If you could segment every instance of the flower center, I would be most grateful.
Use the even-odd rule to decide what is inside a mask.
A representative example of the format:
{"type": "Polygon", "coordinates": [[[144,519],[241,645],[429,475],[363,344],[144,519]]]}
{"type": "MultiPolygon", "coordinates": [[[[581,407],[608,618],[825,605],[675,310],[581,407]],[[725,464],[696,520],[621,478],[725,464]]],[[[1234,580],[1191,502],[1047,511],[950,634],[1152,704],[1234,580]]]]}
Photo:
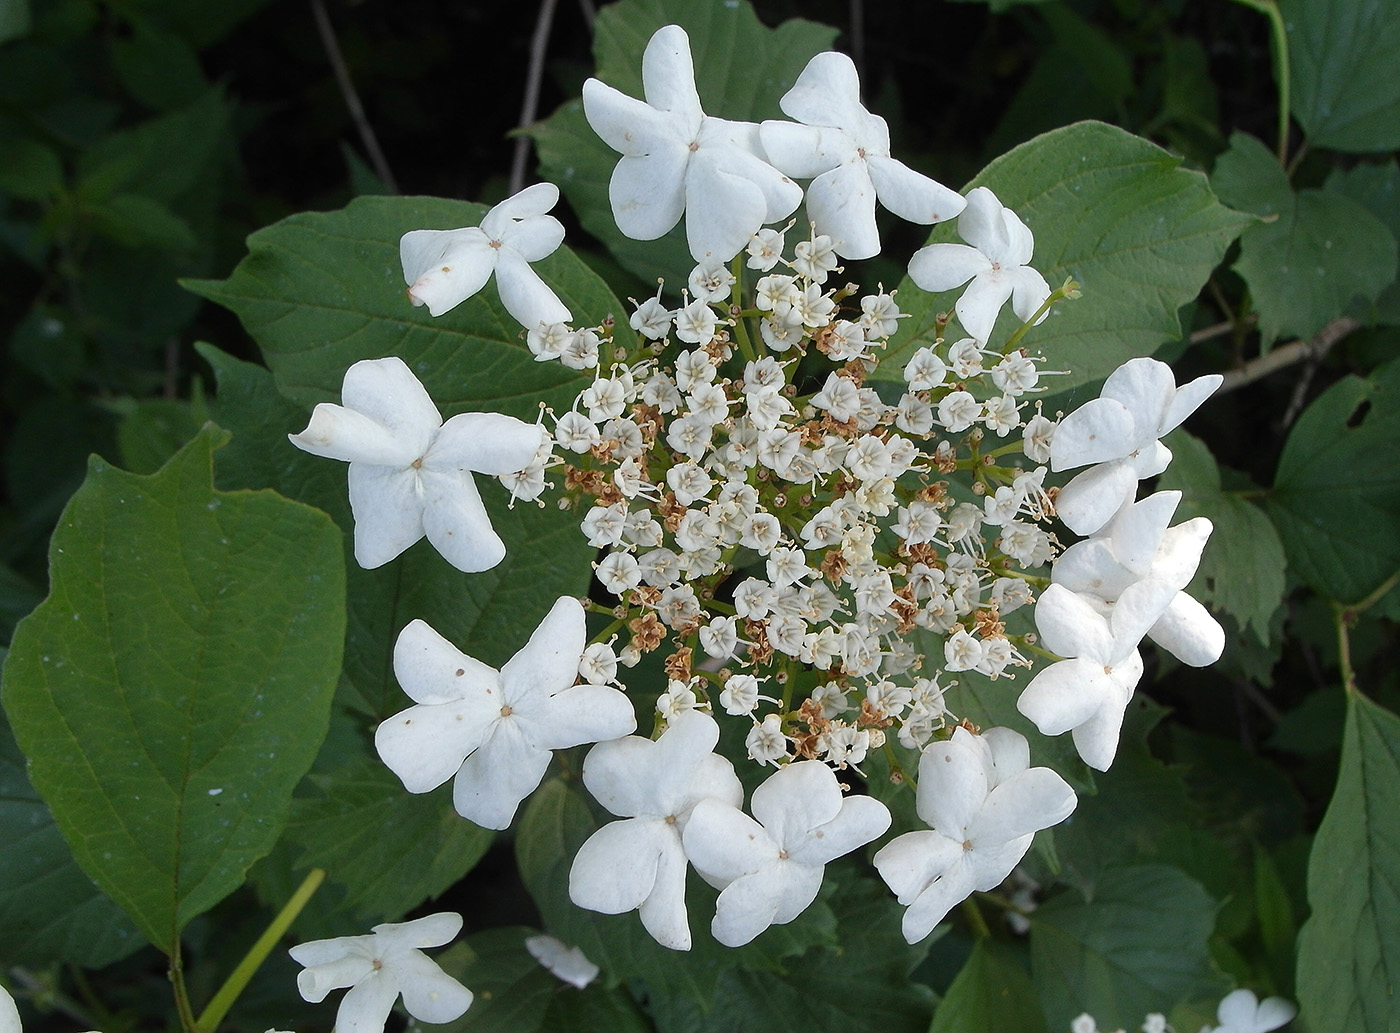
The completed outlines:
{"type": "Polygon", "coordinates": [[[507,704],[500,709],[500,715],[503,717],[509,717],[513,712],[513,708],[507,704]]]}

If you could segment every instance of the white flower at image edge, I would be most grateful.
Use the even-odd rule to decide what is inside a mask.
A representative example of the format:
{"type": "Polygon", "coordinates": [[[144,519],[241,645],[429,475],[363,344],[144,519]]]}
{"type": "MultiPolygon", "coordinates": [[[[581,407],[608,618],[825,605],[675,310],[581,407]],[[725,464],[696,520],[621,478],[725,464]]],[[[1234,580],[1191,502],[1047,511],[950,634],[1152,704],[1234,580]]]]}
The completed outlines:
{"type": "Polygon", "coordinates": [[[448,944],[462,929],[462,916],[447,911],[405,923],[375,925],[370,935],[339,937],[308,942],[289,949],[292,958],[306,968],[297,976],[298,989],[306,1001],[319,1004],[331,990],[351,987],[339,1006],[334,1033],[381,1033],[396,998],[402,993],[405,1008],[413,1018],[434,1024],[453,1021],[466,1012],[473,1000],[473,993],[442,970],[419,949],[448,944]]]}
{"type": "Polygon", "coordinates": [[[959,321],[970,336],[984,344],[989,340],[999,311],[1009,297],[1016,315],[1024,322],[1030,320],[1052,292],[1041,274],[1029,266],[1034,246],[1032,233],[1013,211],[1003,206],[989,188],[977,187],[968,193],[965,208],[957,221],[958,234],[972,246],[939,242],[920,249],[909,261],[909,276],[919,287],[932,293],[949,291],[971,281],[954,306],[959,321]]]}
{"type": "Polygon", "coordinates": [[[499,671],[460,652],[423,621],[415,620],[400,633],[393,656],[395,676],[416,705],[380,724],[374,738],[379,755],[411,793],[427,793],[454,777],[454,805],[460,814],[484,828],[507,829],[520,803],[538,786],[555,750],[628,735],[637,727],[632,705],[621,691],[607,686],[575,683],[586,640],[585,613],[577,598],[561,597],[524,645],[499,671]]]}
{"type": "Polygon", "coordinates": [[[415,306],[426,305],[433,317],[440,316],[480,291],[494,271],[499,299],[510,314],[527,329],[570,321],[570,311],[529,265],[552,254],[563,241],[564,227],[548,213],[558,201],[559,189],[551,183],[539,183],[525,189],[489,209],[478,226],[449,230],[414,230],[401,237],[400,256],[409,297],[415,306]]]}
{"type": "Polygon", "coordinates": [[[22,1029],[21,1022],[17,1007],[12,997],[4,987],[0,985],[0,1033],[21,1033],[22,1029]]]}
{"type": "Polygon", "coordinates": [[[875,216],[876,200],[896,215],[913,223],[930,224],[957,216],[967,204],[962,196],[891,157],[889,131],[884,119],[867,111],[860,102],[858,73],[850,57],[834,51],[814,55],[778,106],[802,125],[776,120],[765,121],[760,128],[760,140],[771,163],[790,176],[815,179],[806,190],[806,208],[819,233],[832,237],[836,253],[848,259],[864,259],[879,254],[880,245],[875,216]]]}
{"type": "Polygon", "coordinates": [[[907,941],[914,944],[928,935],[950,909],[974,892],[993,889],[1009,875],[1030,847],[1035,832],[1058,823],[1072,812],[1078,800],[1069,785],[1048,767],[1029,768],[1029,750],[1025,737],[1007,728],[991,728],[979,737],[959,726],[950,740],[930,744],[921,754],[916,795],[916,812],[931,828],[899,835],[875,854],[872,863],[906,909],[901,928],[907,941]]]}
{"type": "Polygon", "coordinates": [[[569,890],[572,901],[580,907],[612,915],[637,909],[644,928],[664,947],[687,951],[692,944],[685,901],[686,857],[681,837],[695,805],[710,797],[737,808],[743,801],[743,788],[729,761],[713,753],[720,729],[712,717],[693,708],[675,716],[657,741],[633,736],[595,745],[584,762],[582,779],[591,794],[610,812],[622,818],[597,830],[580,848],[570,869],[569,890]]]}
{"type": "Polygon", "coordinates": [[[1229,993],[1219,1004],[1216,1016],[1220,1023],[1211,1033],[1268,1033],[1281,1027],[1293,1019],[1297,1013],[1297,1006],[1283,998],[1272,997],[1260,1002],[1252,990],[1240,989],[1229,993]]]}
{"type": "Polygon", "coordinates": [[[540,427],[503,414],[476,412],[459,414],[444,422],[422,384],[399,357],[358,361],[345,372],[341,405],[318,403],[305,430],[289,437],[294,445],[314,455],[348,462],[349,499],[354,517],[354,554],[359,565],[370,570],[388,563],[426,535],[438,552],[459,571],[478,572],[495,566],[505,557],[505,545],[494,531],[472,474],[504,475],[519,472],[532,463],[546,433],[540,427]]]}
{"type": "Polygon", "coordinates": [[[590,77],[584,84],[582,98],[587,121],[600,138],[622,155],[610,179],[609,198],[618,230],[632,239],[651,240],[666,234],[685,213],[687,241],[694,260],[725,262],[746,248],[751,237],[765,224],[787,218],[802,200],[801,187],[763,160],[757,125],[707,116],[702,109],[696,88],[689,38],[681,27],[669,24],[655,32],[642,55],[643,102],[590,77]]]}

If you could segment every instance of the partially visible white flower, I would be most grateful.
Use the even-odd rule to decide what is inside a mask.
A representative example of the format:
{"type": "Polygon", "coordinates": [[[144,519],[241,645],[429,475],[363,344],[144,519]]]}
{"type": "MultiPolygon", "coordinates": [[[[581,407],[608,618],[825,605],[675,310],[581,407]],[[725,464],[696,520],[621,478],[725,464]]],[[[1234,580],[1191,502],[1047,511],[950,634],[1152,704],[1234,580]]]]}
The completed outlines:
{"type": "Polygon", "coordinates": [[[566,323],[571,317],[569,310],[529,265],[553,253],[563,241],[564,229],[558,220],[546,214],[559,201],[558,187],[548,182],[532,185],[496,205],[483,216],[479,226],[450,230],[414,230],[401,237],[400,256],[409,297],[414,305],[427,305],[432,316],[440,316],[479,291],[494,272],[498,291],[503,307],[523,326],[532,331],[543,324],[566,323]]]}
{"type": "Polygon", "coordinates": [[[354,519],[354,552],[357,562],[368,570],[388,563],[425,536],[447,561],[463,572],[477,572],[496,566],[505,557],[505,546],[491,525],[474,480],[473,473],[501,476],[520,472],[533,462],[547,433],[541,426],[496,413],[460,413],[444,423],[427,392],[402,359],[392,357],[356,362],[345,372],[341,405],[319,403],[304,431],[288,438],[299,448],[314,455],[348,462],[349,499],[354,519]]]}
{"type": "Polygon", "coordinates": [[[395,676],[417,705],[379,724],[374,743],[382,759],[412,793],[426,793],[455,777],[453,796],[458,813],[484,828],[507,829],[520,803],[539,785],[554,750],[617,738],[633,731],[637,724],[630,700],[617,689],[596,684],[575,684],[586,641],[584,610],[575,597],[561,597],[524,645],[499,671],[460,652],[423,621],[415,619],[398,635],[393,658],[395,676]]]}
{"type": "Polygon", "coordinates": [[[1010,298],[1014,312],[1023,322],[1030,320],[1052,292],[1041,274],[1029,266],[1033,251],[1032,231],[986,187],[978,187],[968,193],[966,207],[958,219],[958,232],[968,244],[934,243],[916,252],[909,264],[909,277],[922,289],[938,294],[971,282],[954,306],[960,324],[975,340],[987,343],[1002,305],[1010,298]]]}
{"type": "Polygon", "coordinates": [[[867,111],[861,103],[858,73],[852,60],[844,54],[828,50],[813,57],[779,103],[781,110],[799,123],[766,120],[759,131],[763,146],[773,164],[793,177],[814,178],[806,193],[807,210],[819,232],[832,238],[837,253],[848,259],[864,259],[879,254],[880,245],[875,218],[876,199],[897,216],[918,224],[932,224],[958,215],[966,204],[960,195],[890,157],[889,131],[884,119],[867,111]]]}
{"type": "Polygon", "coordinates": [[[22,1029],[20,1017],[15,1003],[12,997],[6,989],[0,984],[0,1033],[21,1033],[22,1029]]]}
{"type": "Polygon", "coordinates": [[[753,819],[734,806],[712,798],[696,804],[682,838],[686,853],[700,875],[721,890],[711,928],[718,942],[733,947],[745,945],[770,926],[790,923],[811,904],[820,888],[825,864],[881,836],[892,823],[888,808],[870,796],[843,797],[841,785],[826,763],[809,759],[781,767],[754,790],[751,803],[753,819]]]}
{"type": "Polygon", "coordinates": [[[579,946],[570,947],[555,937],[545,934],[525,938],[524,945],[531,956],[556,977],[580,990],[586,988],[599,974],[600,968],[588,959],[579,946]]]}
{"type": "Polygon", "coordinates": [[[763,159],[757,125],[707,116],[701,108],[687,33],[676,24],[659,28],[647,44],[642,61],[643,102],[591,78],[583,86],[584,113],[590,125],[609,146],[623,154],[610,179],[609,196],[618,230],[633,239],[650,240],[666,234],[685,213],[688,245],[695,261],[727,261],[742,250],[762,225],[786,218],[801,203],[802,189],[763,159]]]}
{"type": "Polygon", "coordinates": [[[472,992],[444,972],[419,949],[446,945],[461,931],[462,919],[458,913],[443,912],[405,923],[379,924],[368,935],[339,937],[312,941],[290,948],[292,958],[305,967],[296,980],[302,998],[317,1004],[332,990],[350,987],[339,1007],[335,1024],[336,1033],[381,1033],[395,1001],[402,993],[405,1009],[419,1022],[448,1023],[462,1016],[474,1001],[472,992]]]}
{"type": "Polygon", "coordinates": [[[584,761],[583,783],[606,810],[623,819],[600,827],[580,848],[570,869],[569,893],[577,906],[612,915],[636,909],[645,928],[662,946],[687,951],[692,943],[685,903],[686,859],[681,835],[695,805],[710,797],[738,807],[744,791],[729,762],[713,753],[720,732],[715,720],[697,709],[679,714],[656,741],[633,735],[594,746],[584,761]]]}
{"type": "Polygon", "coordinates": [[[1238,989],[1227,995],[1218,1006],[1217,1017],[1221,1025],[1215,1027],[1213,1033],[1269,1033],[1291,1021],[1298,1011],[1294,1004],[1281,997],[1272,997],[1260,1002],[1252,991],[1245,989],[1238,989]]]}

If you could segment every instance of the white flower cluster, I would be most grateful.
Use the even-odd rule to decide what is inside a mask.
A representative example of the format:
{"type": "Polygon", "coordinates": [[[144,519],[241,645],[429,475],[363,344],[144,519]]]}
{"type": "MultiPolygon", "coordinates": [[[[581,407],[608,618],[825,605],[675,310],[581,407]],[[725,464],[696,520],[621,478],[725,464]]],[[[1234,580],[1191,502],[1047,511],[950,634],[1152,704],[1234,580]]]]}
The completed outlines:
{"type": "MultiPolygon", "coordinates": [[[[1297,1006],[1283,998],[1273,997],[1260,1002],[1252,990],[1238,989],[1228,994],[1221,1001],[1216,1012],[1220,1026],[1212,1027],[1208,1025],[1201,1028],[1200,1033],[1269,1033],[1287,1024],[1297,1013],[1297,1006]]],[[[1162,1013],[1152,1013],[1146,1016],[1140,1028],[1141,1033],[1176,1033],[1162,1013]]],[[[1083,1013],[1070,1022],[1069,1033],[1101,1033],[1097,1021],[1087,1013],[1083,1013]]]]}

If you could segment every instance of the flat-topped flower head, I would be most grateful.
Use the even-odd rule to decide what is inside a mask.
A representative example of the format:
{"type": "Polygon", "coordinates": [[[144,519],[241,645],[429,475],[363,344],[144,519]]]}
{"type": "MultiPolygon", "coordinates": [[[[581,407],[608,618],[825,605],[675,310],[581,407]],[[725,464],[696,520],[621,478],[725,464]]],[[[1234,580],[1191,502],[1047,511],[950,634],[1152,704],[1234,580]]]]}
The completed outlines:
{"type": "Polygon", "coordinates": [[[308,942],[289,949],[292,958],[305,967],[296,980],[303,999],[318,1004],[332,990],[351,987],[339,1006],[335,1026],[336,1033],[381,1033],[395,1001],[401,994],[407,1011],[417,1020],[430,1023],[449,1023],[465,1013],[473,1001],[473,993],[438,967],[420,949],[446,945],[462,930],[462,915],[445,911],[409,922],[375,925],[369,935],[339,937],[308,942]]]}
{"type": "Polygon", "coordinates": [[[643,53],[642,76],[645,101],[635,99],[593,78],[583,86],[584,111],[590,125],[609,146],[623,155],[613,172],[608,192],[618,230],[633,239],[650,240],[666,234],[685,213],[687,239],[692,256],[700,263],[725,262],[747,248],[751,237],[765,224],[785,219],[801,202],[801,188],[763,159],[757,124],[731,121],[704,114],[697,94],[688,36],[680,26],[668,25],[655,32],[643,53]]]}
{"type": "Polygon", "coordinates": [[[807,212],[819,232],[832,238],[835,252],[848,259],[865,259],[880,253],[880,243],[875,218],[876,201],[901,218],[920,224],[932,224],[957,216],[967,204],[959,194],[890,157],[889,129],[882,118],[867,111],[860,101],[858,73],[852,60],[845,53],[825,52],[814,56],[778,105],[799,124],[775,120],[763,122],[759,137],[770,162],[789,176],[813,179],[806,193],[807,212]]]}
{"type": "Polygon", "coordinates": [[[318,403],[305,431],[288,437],[294,445],[311,454],[348,462],[349,499],[354,517],[354,552],[357,562],[368,570],[388,563],[425,536],[450,564],[466,573],[495,567],[505,556],[505,545],[493,529],[472,474],[501,476],[521,472],[533,462],[546,433],[542,428],[500,413],[459,413],[445,422],[421,383],[401,359],[394,357],[356,362],[344,375],[341,405],[318,403]]]}
{"type": "Polygon", "coordinates": [[[412,621],[400,634],[394,649],[394,674],[416,705],[380,724],[374,739],[379,755],[410,792],[425,793],[454,778],[454,804],[459,814],[486,828],[507,829],[521,801],[539,785],[554,750],[626,736],[636,728],[634,709],[622,691],[601,684],[575,684],[586,642],[585,613],[577,598],[560,597],[526,644],[499,671],[459,651],[421,620],[412,621]]]}
{"type": "Polygon", "coordinates": [[[558,201],[559,189],[549,182],[530,186],[488,210],[478,226],[449,230],[414,230],[401,237],[400,256],[409,297],[415,306],[426,305],[433,316],[440,316],[480,291],[494,271],[500,300],[509,313],[528,330],[571,320],[570,311],[529,265],[552,254],[562,242],[565,228],[548,213],[558,201]]]}
{"type": "Polygon", "coordinates": [[[968,193],[966,207],[958,219],[958,232],[968,244],[935,243],[918,250],[909,263],[909,276],[919,287],[934,293],[945,292],[971,282],[954,306],[959,321],[970,336],[983,343],[989,341],[998,313],[1009,297],[1016,317],[1028,322],[1052,293],[1043,276],[1029,265],[1034,245],[1032,233],[1014,212],[1003,206],[989,188],[977,187],[968,193]]]}

